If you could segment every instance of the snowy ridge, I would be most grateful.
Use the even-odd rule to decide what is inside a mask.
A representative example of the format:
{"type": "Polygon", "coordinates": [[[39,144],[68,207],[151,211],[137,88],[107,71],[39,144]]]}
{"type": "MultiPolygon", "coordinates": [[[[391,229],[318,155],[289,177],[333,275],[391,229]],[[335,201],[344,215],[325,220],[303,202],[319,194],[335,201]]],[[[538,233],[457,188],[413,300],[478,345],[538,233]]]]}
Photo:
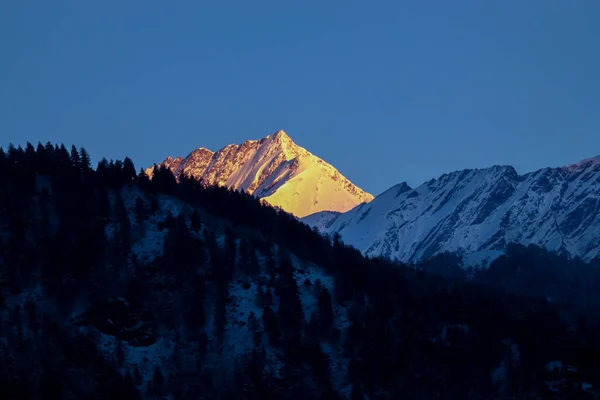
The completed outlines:
{"type": "Polygon", "coordinates": [[[319,232],[325,232],[330,225],[343,213],[331,211],[322,211],[306,216],[301,221],[312,227],[316,227],[319,232]]]}
{"type": "Polygon", "coordinates": [[[600,256],[600,156],[559,168],[547,168],[519,176],[513,167],[507,166],[495,166],[490,168],[459,171],[443,175],[413,189],[404,183],[394,186],[378,196],[368,204],[363,204],[337,217],[313,215],[303,221],[325,233],[338,232],[345,243],[356,247],[368,256],[383,256],[406,262],[413,262],[447,251],[463,254],[467,263],[483,265],[500,255],[508,243],[534,244],[587,260],[600,256]]]}
{"type": "MultiPolygon", "coordinates": [[[[211,185],[226,186],[235,190],[243,190],[298,217],[302,217],[321,211],[330,211],[345,212],[362,203],[371,201],[374,197],[353,184],[332,166],[294,143],[284,131],[281,130],[260,140],[250,140],[239,145],[231,144],[215,152],[202,148],[195,150],[186,157],[168,158],[161,164],[172,170],[176,177],[183,175],[203,181],[211,185]]],[[[153,166],[145,171],[151,175],[153,166]]]]}

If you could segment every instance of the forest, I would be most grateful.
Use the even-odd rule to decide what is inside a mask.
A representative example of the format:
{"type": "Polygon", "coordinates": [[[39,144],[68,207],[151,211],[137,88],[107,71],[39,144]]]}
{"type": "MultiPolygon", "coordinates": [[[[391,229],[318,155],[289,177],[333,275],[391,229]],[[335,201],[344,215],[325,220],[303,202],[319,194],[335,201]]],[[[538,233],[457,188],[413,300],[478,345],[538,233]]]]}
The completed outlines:
{"type": "Polygon", "coordinates": [[[150,178],[130,160],[102,160],[93,168],[87,151],[82,148],[28,143],[24,148],[10,145],[0,151],[0,389],[5,399],[524,399],[594,399],[600,397],[600,326],[598,316],[598,266],[530,246],[510,245],[505,254],[483,271],[466,271],[457,255],[444,254],[413,266],[365,256],[335,236],[326,238],[288,214],[265,205],[250,195],[182,177],[177,181],[168,169],[156,168],[150,178]]]}

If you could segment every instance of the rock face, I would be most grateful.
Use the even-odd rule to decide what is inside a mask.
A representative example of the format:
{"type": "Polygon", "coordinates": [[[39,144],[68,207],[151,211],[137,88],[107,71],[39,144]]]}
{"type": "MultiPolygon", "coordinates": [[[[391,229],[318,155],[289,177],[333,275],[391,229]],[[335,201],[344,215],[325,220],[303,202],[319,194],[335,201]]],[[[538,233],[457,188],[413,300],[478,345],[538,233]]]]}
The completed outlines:
{"type": "Polygon", "coordinates": [[[414,189],[403,183],[390,188],[368,204],[364,204],[338,216],[329,215],[320,219],[318,213],[303,220],[307,223],[317,227],[324,233],[338,232],[345,243],[355,246],[367,255],[379,255],[407,262],[417,261],[447,251],[463,254],[468,265],[484,264],[502,253],[507,243],[536,244],[549,249],[590,260],[600,255],[600,156],[559,168],[546,168],[520,176],[511,166],[495,166],[491,168],[453,172],[427,182],[414,189]]]}
{"type": "MultiPolygon", "coordinates": [[[[226,186],[235,190],[243,190],[298,217],[303,217],[316,212],[327,211],[345,212],[362,203],[371,201],[374,197],[353,184],[332,166],[294,143],[284,131],[279,131],[259,140],[250,140],[238,145],[229,145],[220,150],[213,152],[205,148],[196,149],[186,157],[168,158],[161,164],[173,171],[177,178],[182,175],[195,178],[211,185],[226,186]]],[[[145,172],[152,174],[153,166],[145,172]]]]}

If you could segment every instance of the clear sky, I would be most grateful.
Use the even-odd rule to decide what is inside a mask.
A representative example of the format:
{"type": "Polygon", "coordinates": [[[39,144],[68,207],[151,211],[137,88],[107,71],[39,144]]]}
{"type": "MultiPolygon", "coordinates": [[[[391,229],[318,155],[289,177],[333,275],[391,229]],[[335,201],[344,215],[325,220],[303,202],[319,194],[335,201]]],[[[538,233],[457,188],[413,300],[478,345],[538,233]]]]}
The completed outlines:
{"type": "Polygon", "coordinates": [[[283,128],[297,143],[327,161],[362,188],[376,194],[403,180],[414,186],[450,170],[512,163],[521,173],[547,166],[559,166],[600,153],[600,0],[512,0],[366,1],[362,0],[244,1],[17,0],[0,2],[0,144],[48,141],[85,146],[95,159],[132,157],[138,168],[170,156],[185,155],[196,147],[214,148],[261,137],[283,128]]]}

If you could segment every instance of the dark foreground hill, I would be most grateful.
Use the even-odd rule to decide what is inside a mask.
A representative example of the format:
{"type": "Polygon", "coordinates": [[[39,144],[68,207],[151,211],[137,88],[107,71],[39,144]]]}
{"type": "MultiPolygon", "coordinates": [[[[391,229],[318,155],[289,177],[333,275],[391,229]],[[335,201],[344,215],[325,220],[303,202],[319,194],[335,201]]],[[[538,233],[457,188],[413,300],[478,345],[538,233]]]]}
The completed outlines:
{"type": "Polygon", "coordinates": [[[136,173],[132,161],[102,161],[92,170],[87,151],[49,145],[21,149],[12,147],[0,152],[0,382],[3,399],[514,399],[596,399],[600,385],[600,330],[597,320],[563,312],[543,299],[524,298],[457,279],[440,277],[377,259],[364,258],[357,250],[342,244],[337,237],[324,238],[289,215],[261,205],[259,200],[245,194],[202,185],[183,176],[178,184],[169,170],[158,168],[150,182],[144,173],[136,173]]]}

